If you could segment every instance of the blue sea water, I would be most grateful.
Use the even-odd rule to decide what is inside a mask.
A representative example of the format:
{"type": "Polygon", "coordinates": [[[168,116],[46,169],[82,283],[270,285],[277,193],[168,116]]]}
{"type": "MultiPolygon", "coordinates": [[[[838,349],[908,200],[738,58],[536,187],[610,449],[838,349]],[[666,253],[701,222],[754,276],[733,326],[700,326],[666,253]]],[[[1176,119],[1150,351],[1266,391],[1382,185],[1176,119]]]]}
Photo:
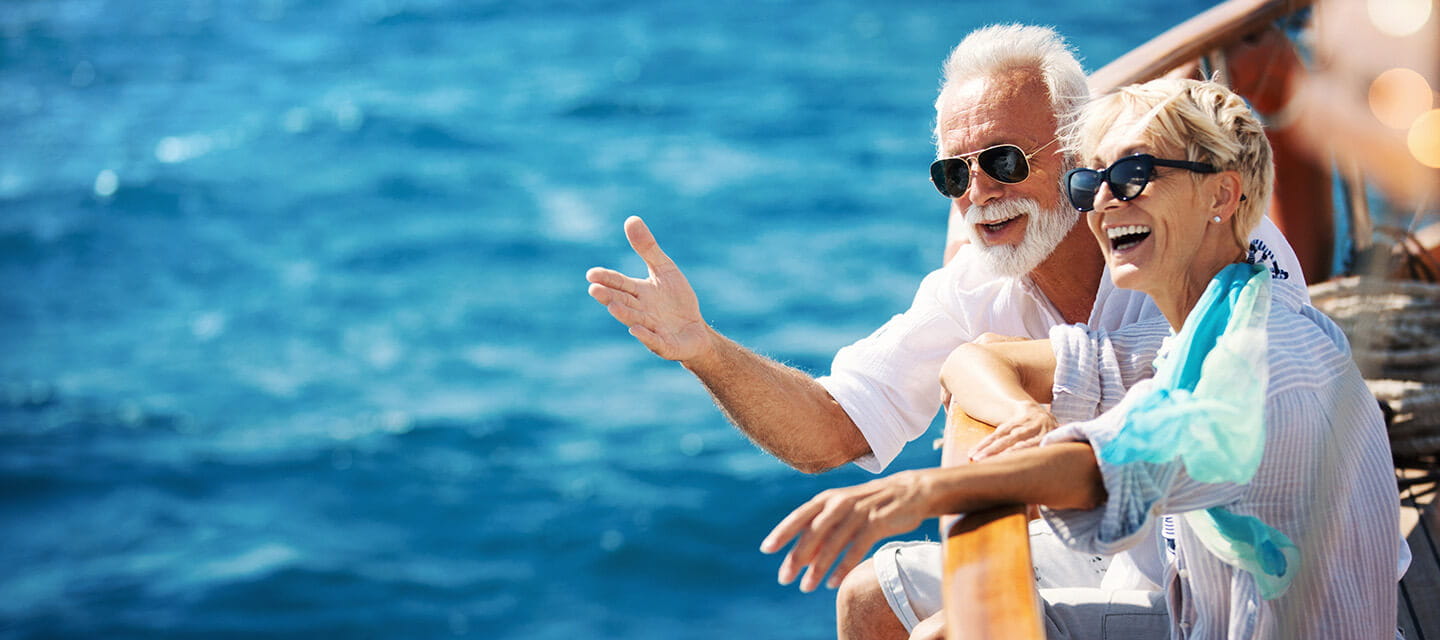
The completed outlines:
{"type": "MultiPolygon", "coordinates": [[[[998,20],[1053,24],[1072,37],[1090,70],[1210,6],[1211,2],[768,2],[722,3],[433,0],[5,0],[0,6],[0,560],[0,637],[230,637],[821,638],[833,635],[833,596],[776,585],[777,558],[757,553],[758,542],[783,515],[818,491],[871,478],[854,467],[806,477],[765,455],[731,428],[684,369],[651,355],[585,294],[584,270],[599,264],[642,273],[619,228],[626,215],[642,214],[697,289],[710,324],[757,350],[818,375],[834,353],[900,311],[942,252],[945,205],[925,178],[940,60],[969,29],[998,20]]],[[[935,464],[928,437],[912,445],[893,469],[935,464]]]]}

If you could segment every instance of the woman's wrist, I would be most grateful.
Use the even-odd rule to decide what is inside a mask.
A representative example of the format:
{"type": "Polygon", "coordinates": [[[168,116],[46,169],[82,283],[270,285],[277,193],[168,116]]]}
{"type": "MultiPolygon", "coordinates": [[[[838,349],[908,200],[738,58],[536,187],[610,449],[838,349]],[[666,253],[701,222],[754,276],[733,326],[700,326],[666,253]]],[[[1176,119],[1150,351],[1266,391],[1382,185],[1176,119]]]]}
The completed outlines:
{"type": "Polygon", "coordinates": [[[1049,417],[1049,411],[1045,406],[1029,398],[1020,399],[1018,398],[1012,402],[1012,421],[1019,421],[1033,419],[1039,417],[1049,417]]]}

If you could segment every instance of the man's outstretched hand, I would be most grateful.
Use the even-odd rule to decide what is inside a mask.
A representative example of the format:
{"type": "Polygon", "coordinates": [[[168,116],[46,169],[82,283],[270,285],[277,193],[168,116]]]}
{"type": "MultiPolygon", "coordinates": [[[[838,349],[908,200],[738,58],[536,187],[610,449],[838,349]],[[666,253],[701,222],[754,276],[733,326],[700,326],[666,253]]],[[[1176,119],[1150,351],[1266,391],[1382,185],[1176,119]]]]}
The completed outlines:
{"type": "Polygon", "coordinates": [[[684,362],[702,355],[711,347],[712,333],[701,315],[695,293],[682,272],[660,247],[643,221],[636,215],[625,220],[624,228],[629,244],[647,265],[648,275],[644,278],[632,278],[611,269],[596,267],[587,271],[588,293],[606,308],[611,315],[628,327],[630,333],[654,353],[665,359],[684,362]]]}
{"type": "Polygon", "coordinates": [[[799,589],[807,593],[819,587],[826,574],[834,570],[826,586],[835,589],[847,573],[861,562],[875,543],[884,538],[913,530],[931,515],[920,473],[905,471],[860,485],[826,490],[793,511],[775,527],[762,543],[760,549],[764,553],[776,553],[792,540],[797,541],[782,563],[778,576],[780,584],[790,584],[805,570],[799,589]]]}

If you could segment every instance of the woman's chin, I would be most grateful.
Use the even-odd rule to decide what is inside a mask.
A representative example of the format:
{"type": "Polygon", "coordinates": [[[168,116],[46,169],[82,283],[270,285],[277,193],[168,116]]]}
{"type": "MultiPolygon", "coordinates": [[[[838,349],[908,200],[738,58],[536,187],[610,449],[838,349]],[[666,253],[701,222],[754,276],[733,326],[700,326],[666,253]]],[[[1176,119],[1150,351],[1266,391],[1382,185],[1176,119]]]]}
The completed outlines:
{"type": "Polygon", "coordinates": [[[1111,277],[1114,284],[1117,288],[1134,290],[1149,293],[1149,279],[1147,270],[1131,262],[1125,262],[1117,263],[1112,260],[1111,265],[1111,277]]]}
{"type": "Polygon", "coordinates": [[[1147,284],[1154,270],[1152,251],[1153,244],[1148,238],[1138,244],[1119,251],[1112,249],[1106,252],[1106,259],[1111,272],[1112,279],[1116,287],[1141,291],[1148,293],[1147,284]]]}

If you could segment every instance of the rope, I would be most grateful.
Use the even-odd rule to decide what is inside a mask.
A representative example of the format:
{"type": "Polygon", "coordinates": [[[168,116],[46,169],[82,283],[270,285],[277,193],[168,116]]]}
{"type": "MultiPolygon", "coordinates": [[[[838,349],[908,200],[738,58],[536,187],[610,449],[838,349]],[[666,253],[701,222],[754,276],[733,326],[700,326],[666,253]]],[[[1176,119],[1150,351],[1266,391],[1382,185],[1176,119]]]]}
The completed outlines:
{"type": "Polygon", "coordinates": [[[1349,277],[1314,285],[1309,288],[1314,306],[1335,320],[1350,340],[1353,357],[1372,392],[1385,410],[1393,453],[1399,466],[1434,469],[1440,468],[1440,283],[1385,280],[1373,278],[1349,277]]]}

